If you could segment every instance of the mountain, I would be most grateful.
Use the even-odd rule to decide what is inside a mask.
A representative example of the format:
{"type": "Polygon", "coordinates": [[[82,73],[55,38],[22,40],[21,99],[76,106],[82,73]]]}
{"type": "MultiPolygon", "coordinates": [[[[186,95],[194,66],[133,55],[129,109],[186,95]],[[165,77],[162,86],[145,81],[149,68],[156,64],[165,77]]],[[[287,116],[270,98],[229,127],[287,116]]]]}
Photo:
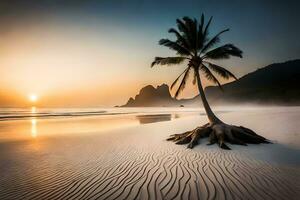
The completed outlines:
{"type": "Polygon", "coordinates": [[[205,90],[207,96],[210,102],[214,104],[220,104],[224,102],[229,103],[249,103],[272,104],[277,104],[286,105],[291,104],[296,105],[300,105],[300,59],[279,63],[272,64],[248,74],[242,77],[236,81],[223,85],[224,92],[215,86],[207,87],[205,90]]]}
{"type": "MultiPolygon", "coordinates": [[[[204,89],[210,103],[223,105],[228,104],[256,103],[265,104],[296,105],[300,105],[300,59],[296,60],[293,60],[282,63],[278,63],[272,64],[257,70],[242,77],[236,81],[225,84],[222,86],[224,91],[222,91],[216,86],[210,86],[204,89]]],[[[168,106],[191,105],[198,103],[201,100],[199,96],[189,99],[177,100],[171,96],[168,85],[163,84],[155,89],[151,84],[141,89],[138,95],[134,98],[130,98],[126,104],[122,107],[162,106],[168,106]]]]}
{"type": "Polygon", "coordinates": [[[138,95],[135,96],[135,98],[130,98],[125,105],[121,106],[124,107],[134,107],[155,106],[174,106],[180,103],[181,101],[182,100],[177,100],[171,96],[171,95],[169,91],[169,87],[167,84],[163,84],[155,88],[155,87],[151,85],[146,86],[141,89],[138,95]]]}

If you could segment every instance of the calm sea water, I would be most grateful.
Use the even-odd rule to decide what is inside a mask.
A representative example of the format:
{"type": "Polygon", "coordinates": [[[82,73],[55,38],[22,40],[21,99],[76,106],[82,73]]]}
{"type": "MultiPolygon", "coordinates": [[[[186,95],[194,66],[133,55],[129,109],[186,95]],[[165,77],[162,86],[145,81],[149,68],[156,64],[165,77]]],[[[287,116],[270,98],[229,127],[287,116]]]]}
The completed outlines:
{"type": "Polygon", "coordinates": [[[67,134],[79,134],[97,132],[101,132],[113,129],[122,128],[130,126],[137,126],[141,124],[152,123],[163,121],[169,121],[177,118],[198,115],[204,115],[205,113],[200,108],[42,108],[32,107],[30,108],[0,108],[0,141],[27,139],[49,136],[67,134]]]}
{"type": "Polygon", "coordinates": [[[197,112],[199,113],[204,111],[198,108],[165,108],[167,107],[157,108],[158,107],[153,108],[149,107],[145,108],[43,108],[31,107],[29,108],[0,108],[0,121],[11,120],[17,120],[37,118],[37,119],[46,118],[72,117],[96,116],[109,115],[125,115],[136,114],[134,115],[143,114],[163,114],[172,112],[183,113],[193,113],[197,112]]]}

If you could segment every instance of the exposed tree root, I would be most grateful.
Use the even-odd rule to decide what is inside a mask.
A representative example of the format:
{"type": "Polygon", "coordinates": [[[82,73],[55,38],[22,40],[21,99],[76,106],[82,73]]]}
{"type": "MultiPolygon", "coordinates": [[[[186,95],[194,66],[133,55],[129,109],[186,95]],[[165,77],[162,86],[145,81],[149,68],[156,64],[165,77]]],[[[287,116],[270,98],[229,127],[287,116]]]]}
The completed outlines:
{"type": "Polygon", "coordinates": [[[173,141],[177,144],[188,144],[188,148],[192,148],[197,145],[200,139],[205,137],[209,137],[209,141],[208,146],[217,143],[223,149],[231,150],[225,143],[226,142],[233,144],[243,145],[247,146],[247,143],[252,144],[267,143],[271,143],[267,139],[257,134],[253,131],[247,128],[240,126],[229,125],[222,122],[223,123],[210,124],[206,124],[200,127],[198,127],[191,131],[183,132],[185,133],[171,135],[167,140],[169,141],[173,141]]]}

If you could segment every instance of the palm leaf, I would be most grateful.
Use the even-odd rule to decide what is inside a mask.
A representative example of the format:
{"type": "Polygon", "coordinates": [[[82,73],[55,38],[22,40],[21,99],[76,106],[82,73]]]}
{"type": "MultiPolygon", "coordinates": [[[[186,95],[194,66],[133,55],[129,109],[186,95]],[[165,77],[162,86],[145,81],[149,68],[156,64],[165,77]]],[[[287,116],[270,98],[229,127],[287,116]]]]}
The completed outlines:
{"type": "Polygon", "coordinates": [[[178,29],[182,34],[182,35],[186,40],[188,44],[188,46],[191,46],[191,42],[189,36],[189,31],[186,25],[182,20],[178,19],[176,21],[178,29]]]}
{"type": "Polygon", "coordinates": [[[151,63],[151,67],[153,67],[155,65],[173,65],[182,63],[186,58],[184,57],[155,57],[154,61],[151,63]]]}
{"type": "Polygon", "coordinates": [[[204,14],[201,15],[200,23],[198,28],[197,43],[197,50],[202,49],[203,45],[203,34],[204,18],[204,14]]]}
{"type": "Polygon", "coordinates": [[[183,17],[183,19],[188,30],[188,34],[187,34],[191,44],[192,49],[195,51],[196,51],[197,39],[198,38],[197,33],[197,21],[195,18],[194,20],[188,17],[183,17]]]}
{"type": "Polygon", "coordinates": [[[175,98],[177,98],[180,93],[182,92],[185,87],[187,80],[188,79],[190,70],[189,70],[191,68],[187,68],[189,69],[184,73],[184,75],[178,88],[175,94],[175,98]]]}
{"type": "Polygon", "coordinates": [[[236,47],[232,44],[226,44],[222,46],[221,46],[210,51],[205,54],[202,58],[217,59],[226,59],[230,57],[230,56],[234,56],[242,58],[242,51],[238,48],[236,47]]]}
{"type": "Polygon", "coordinates": [[[219,87],[223,92],[223,90],[222,86],[218,80],[208,68],[207,66],[206,68],[206,66],[202,64],[200,68],[200,69],[204,74],[207,80],[208,79],[210,81],[211,81],[219,86],[219,87]]]}
{"type": "Polygon", "coordinates": [[[199,26],[198,33],[197,50],[201,50],[203,47],[205,43],[206,41],[207,43],[208,37],[209,32],[208,32],[210,24],[212,20],[212,18],[211,16],[208,22],[205,27],[204,29],[204,27],[205,23],[204,25],[204,16],[202,13],[201,20],[201,24],[199,26]]]}
{"type": "Polygon", "coordinates": [[[202,13],[200,21],[199,27],[202,27],[198,30],[201,32],[203,31],[204,21],[204,14],[202,13]]]}
{"type": "Polygon", "coordinates": [[[159,42],[159,44],[167,47],[177,52],[177,54],[182,55],[190,55],[190,51],[178,43],[170,40],[168,39],[161,39],[159,42]]]}
{"type": "Polygon", "coordinates": [[[171,87],[172,90],[173,88],[176,84],[182,75],[188,70],[189,70],[189,67],[185,69],[175,80],[172,84],[171,87]]]}
{"type": "Polygon", "coordinates": [[[206,42],[209,32],[208,29],[209,31],[209,27],[211,22],[213,18],[212,16],[211,16],[203,32],[203,40],[204,38],[203,42],[206,42]]]}
{"type": "Polygon", "coordinates": [[[219,42],[220,42],[220,40],[219,36],[223,33],[229,31],[229,29],[226,29],[220,32],[216,35],[208,42],[207,43],[203,48],[201,52],[202,53],[204,53],[213,46],[219,42]]]}
{"type": "Polygon", "coordinates": [[[215,72],[216,73],[223,78],[227,79],[231,78],[235,78],[233,79],[237,80],[237,77],[229,71],[226,69],[222,67],[212,63],[204,61],[206,62],[204,63],[207,63],[209,68],[215,72]]]}
{"type": "Polygon", "coordinates": [[[167,32],[172,33],[174,33],[176,37],[178,42],[184,47],[187,49],[190,49],[190,47],[187,40],[185,40],[187,39],[183,37],[176,29],[172,28],[167,32]]]}

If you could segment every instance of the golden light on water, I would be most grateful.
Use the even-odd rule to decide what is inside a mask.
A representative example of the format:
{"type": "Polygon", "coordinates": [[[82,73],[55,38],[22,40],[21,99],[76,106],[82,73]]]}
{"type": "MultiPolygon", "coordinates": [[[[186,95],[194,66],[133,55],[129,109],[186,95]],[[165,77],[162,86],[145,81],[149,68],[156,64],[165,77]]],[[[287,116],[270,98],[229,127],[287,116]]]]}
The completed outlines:
{"type": "Polygon", "coordinates": [[[37,122],[36,119],[31,119],[31,136],[32,138],[36,138],[37,136],[37,124],[36,126],[37,122]]]}
{"type": "MultiPolygon", "coordinates": [[[[36,138],[37,136],[37,121],[34,117],[32,120],[31,118],[31,136],[32,138],[36,138]]],[[[32,106],[34,107],[31,107],[31,114],[34,115],[36,114],[36,107],[32,106]]]]}

